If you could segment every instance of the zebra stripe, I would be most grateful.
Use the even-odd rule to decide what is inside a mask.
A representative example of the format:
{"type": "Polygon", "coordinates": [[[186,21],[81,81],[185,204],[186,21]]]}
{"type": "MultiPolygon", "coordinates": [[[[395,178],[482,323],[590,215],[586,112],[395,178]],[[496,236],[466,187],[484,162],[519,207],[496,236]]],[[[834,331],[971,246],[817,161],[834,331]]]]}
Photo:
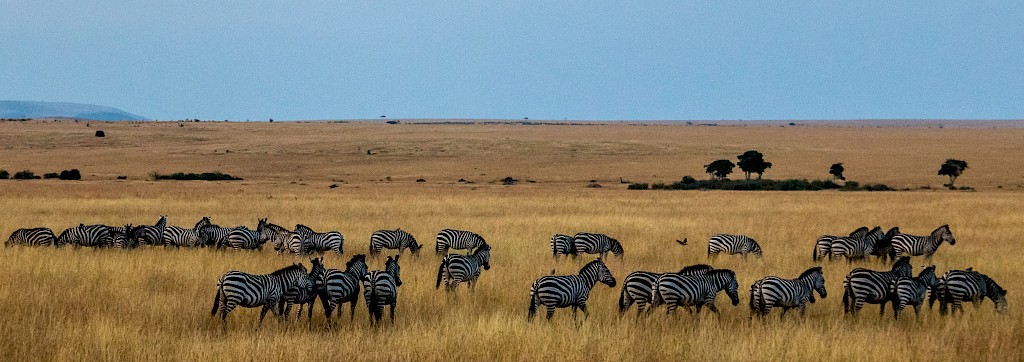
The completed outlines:
{"type": "Polygon", "coordinates": [[[863,259],[874,252],[874,243],[871,239],[863,238],[858,239],[851,237],[838,237],[833,239],[831,247],[832,258],[844,257],[850,264],[855,259],[863,259]]]}
{"type": "Polygon", "coordinates": [[[553,256],[557,259],[559,255],[572,255],[577,254],[574,247],[573,236],[561,234],[554,234],[552,237],[550,242],[553,256]]]}
{"type": "Polygon", "coordinates": [[[70,244],[76,247],[82,246],[91,247],[102,247],[112,243],[111,237],[111,233],[108,227],[103,225],[88,225],[80,224],[79,226],[70,228],[63,231],[57,239],[58,244],[70,244]]]}
{"type": "Polygon", "coordinates": [[[586,304],[592,289],[598,281],[614,288],[617,282],[602,260],[598,258],[584,266],[577,275],[553,276],[545,276],[538,279],[533,283],[530,292],[530,304],[528,314],[528,321],[533,319],[539,305],[544,305],[547,310],[547,319],[550,320],[554,313],[556,308],[572,307],[573,316],[575,320],[577,309],[582,310],[586,318],[588,313],[586,304]]]}
{"type": "Polygon", "coordinates": [[[136,233],[136,229],[130,224],[123,227],[108,227],[111,236],[109,245],[106,246],[121,249],[131,249],[139,246],[139,240],[135,237],[136,233]]]}
{"type": "Polygon", "coordinates": [[[313,252],[322,253],[328,251],[333,251],[338,254],[343,254],[344,235],[336,231],[330,231],[323,233],[318,233],[306,226],[297,223],[295,228],[295,232],[302,236],[306,241],[307,252],[313,252]]]}
{"type": "Polygon", "coordinates": [[[415,239],[412,235],[400,229],[393,230],[377,230],[371,235],[369,248],[369,252],[372,257],[381,253],[382,249],[397,249],[400,255],[407,247],[414,255],[418,253],[422,246],[415,239]]]}
{"type": "Polygon", "coordinates": [[[229,233],[224,243],[217,247],[228,247],[235,250],[244,249],[262,249],[264,243],[270,239],[271,232],[267,228],[266,219],[260,219],[256,232],[243,226],[238,227],[229,233]]]}
{"type": "Polygon", "coordinates": [[[18,229],[11,234],[5,243],[5,246],[25,245],[28,246],[60,246],[51,229],[43,227],[39,228],[28,228],[18,229]]]}
{"type": "Polygon", "coordinates": [[[606,257],[609,251],[614,255],[621,258],[624,254],[623,248],[619,241],[604,234],[584,233],[577,233],[573,238],[573,244],[574,256],[580,253],[595,254],[599,254],[602,259],[606,257]]]}
{"type": "MultiPolygon", "coordinates": [[[[624,314],[634,303],[637,305],[637,315],[639,317],[644,312],[652,297],[654,285],[661,276],[666,274],[643,271],[637,271],[628,275],[623,281],[623,287],[620,294],[619,305],[619,311],[620,315],[624,314]]],[[[677,274],[686,276],[702,274],[714,269],[710,266],[705,264],[698,264],[683,268],[677,274]]]]}
{"type": "Polygon", "coordinates": [[[167,216],[163,214],[153,226],[142,225],[133,230],[133,236],[141,245],[154,245],[163,244],[163,236],[167,227],[167,216]]]}
{"type": "Polygon", "coordinates": [[[335,308],[344,303],[350,303],[350,319],[353,318],[360,291],[360,280],[369,273],[364,254],[357,254],[348,261],[344,272],[334,269],[326,269],[318,278],[315,274],[316,286],[320,293],[319,297],[324,307],[326,319],[329,320],[335,308]]]}
{"type": "Polygon", "coordinates": [[[845,313],[857,315],[864,303],[880,304],[880,315],[884,315],[885,304],[892,299],[889,290],[890,284],[898,277],[910,277],[912,273],[912,267],[908,257],[901,257],[893,266],[891,271],[885,272],[875,271],[862,268],[853,269],[846,277],[843,284],[844,291],[843,302],[845,313]]]}
{"type": "Polygon", "coordinates": [[[471,255],[449,254],[442,259],[438,272],[435,289],[439,288],[443,278],[447,292],[454,291],[461,282],[466,281],[470,289],[474,289],[479,277],[481,273],[481,269],[486,270],[490,269],[489,261],[491,247],[487,244],[483,244],[474,251],[471,255]]]}
{"type": "Polygon", "coordinates": [[[474,232],[462,230],[448,229],[443,229],[436,235],[436,244],[435,251],[438,256],[447,254],[449,249],[464,250],[470,252],[479,247],[486,244],[484,238],[474,232]]]}
{"type": "Polygon", "coordinates": [[[996,312],[1002,314],[1007,313],[1006,291],[987,275],[969,269],[967,270],[952,270],[945,273],[941,279],[933,295],[938,294],[937,298],[940,302],[940,314],[945,315],[950,304],[952,304],[951,312],[955,314],[958,309],[963,314],[962,301],[971,301],[977,308],[986,297],[994,302],[996,312]]]}
{"type": "Polygon", "coordinates": [[[293,304],[298,304],[299,306],[296,317],[300,320],[304,304],[308,304],[308,319],[311,321],[314,303],[319,291],[315,278],[322,275],[325,270],[322,261],[322,257],[318,259],[311,259],[312,266],[307,279],[304,281],[300,281],[299,285],[286,291],[279,305],[279,310],[283,304],[282,318],[286,320],[290,314],[293,304]]]}
{"type": "Polygon", "coordinates": [[[784,316],[791,308],[799,308],[801,316],[805,315],[806,304],[815,302],[814,291],[823,299],[827,296],[823,274],[821,267],[812,267],[804,272],[798,277],[794,279],[784,279],[772,276],[766,277],[755,282],[751,287],[751,296],[750,301],[751,313],[760,317],[767,316],[773,307],[782,307],[784,316]]]}
{"type": "Polygon", "coordinates": [[[951,246],[955,244],[955,239],[948,225],[943,225],[936,229],[928,236],[917,236],[901,233],[893,236],[891,241],[892,247],[890,254],[893,259],[904,256],[924,256],[929,260],[943,242],[948,242],[951,246]]]}
{"type": "Polygon", "coordinates": [[[667,304],[667,313],[672,315],[679,306],[696,306],[697,314],[706,305],[713,313],[720,314],[714,303],[718,292],[725,290],[734,306],[739,304],[738,289],[738,284],[734,271],[726,269],[715,269],[699,275],[686,276],[670,273],[664,275],[658,279],[652,291],[651,308],[656,308],[663,304],[667,304]]]}
{"type": "Polygon", "coordinates": [[[715,258],[718,254],[723,252],[727,254],[741,254],[744,260],[748,253],[752,253],[758,258],[762,258],[762,250],[756,241],[746,236],[741,235],[717,234],[709,239],[708,250],[708,258],[715,258]]]}
{"type": "Polygon", "coordinates": [[[237,271],[229,271],[220,277],[211,315],[216,315],[219,309],[223,323],[223,330],[227,330],[227,314],[239,306],[249,308],[262,307],[259,322],[260,326],[268,310],[277,315],[277,308],[286,291],[302,286],[304,281],[308,282],[308,276],[306,268],[301,264],[294,264],[269,274],[261,275],[255,275],[237,271]]]}
{"type": "Polygon", "coordinates": [[[385,270],[382,271],[378,270],[372,271],[365,275],[362,280],[365,298],[370,318],[371,325],[380,323],[383,315],[383,309],[385,305],[389,306],[390,312],[389,314],[391,322],[394,323],[395,311],[398,295],[398,287],[402,285],[400,274],[400,267],[398,263],[399,256],[394,257],[388,256],[385,265],[385,270]]]}
{"type": "Polygon", "coordinates": [[[898,320],[900,312],[908,305],[913,306],[915,313],[915,318],[919,317],[920,308],[925,298],[926,291],[935,287],[938,283],[935,273],[935,266],[933,265],[924,269],[916,278],[904,277],[897,277],[890,285],[889,290],[895,319],[898,320]]]}
{"type": "Polygon", "coordinates": [[[191,229],[187,229],[175,226],[166,226],[162,235],[162,244],[165,246],[172,245],[178,247],[184,246],[187,247],[204,246],[201,236],[201,230],[206,226],[211,225],[209,217],[204,217],[191,229]]]}

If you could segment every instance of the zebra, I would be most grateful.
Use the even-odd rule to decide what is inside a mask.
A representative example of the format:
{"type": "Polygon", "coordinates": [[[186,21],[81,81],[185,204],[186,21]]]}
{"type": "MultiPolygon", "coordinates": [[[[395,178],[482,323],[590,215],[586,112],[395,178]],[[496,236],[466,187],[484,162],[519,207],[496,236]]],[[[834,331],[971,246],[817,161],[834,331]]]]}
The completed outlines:
{"type": "Polygon", "coordinates": [[[876,256],[878,261],[887,262],[889,257],[892,252],[892,240],[894,236],[900,233],[899,227],[894,227],[884,233],[884,234],[881,238],[876,240],[874,249],[872,255],[876,256]]]}
{"type": "Polygon", "coordinates": [[[70,244],[76,247],[82,246],[91,247],[103,247],[112,243],[112,236],[109,227],[102,225],[88,225],[80,224],[79,226],[70,228],[63,231],[57,238],[57,243],[62,244],[70,244]]]}
{"type": "Polygon", "coordinates": [[[876,227],[870,231],[865,227],[861,227],[857,232],[852,233],[850,237],[837,237],[832,240],[830,259],[842,256],[850,263],[855,259],[862,259],[870,255],[874,254],[874,250],[877,240],[884,238],[880,227],[876,227]]]}
{"type": "Polygon", "coordinates": [[[57,242],[57,239],[51,229],[43,227],[38,228],[24,228],[15,230],[5,242],[5,246],[25,245],[30,246],[60,246],[61,244],[57,242]]]}
{"type": "Polygon", "coordinates": [[[656,282],[652,290],[651,305],[652,310],[663,304],[667,305],[667,314],[673,314],[678,306],[696,306],[696,313],[700,313],[702,307],[707,306],[710,311],[720,314],[714,303],[718,292],[724,290],[734,306],[739,304],[738,283],[734,271],[726,269],[715,269],[707,271],[703,274],[686,276],[670,273],[661,276],[656,282]]]}
{"type": "Polygon", "coordinates": [[[347,262],[345,271],[340,271],[336,269],[325,269],[320,276],[314,275],[321,302],[324,307],[326,320],[329,320],[335,308],[341,304],[350,303],[350,321],[354,316],[355,308],[359,297],[361,280],[369,272],[365,261],[366,257],[364,254],[357,254],[347,262]]]}
{"type": "Polygon", "coordinates": [[[889,272],[874,271],[862,268],[854,268],[846,277],[843,284],[844,292],[843,298],[844,312],[856,316],[865,303],[880,304],[880,316],[884,314],[884,308],[886,303],[892,299],[889,293],[889,285],[898,277],[911,277],[912,267],[908,257],[900,257],[889,272]]]}
{"type": "Polygon", "coordinates": [[[161,215],[157,222],[152,226],[141,225],[133,230],[132,237],[138,241],[141,245],[154,245],[163,244],[163,236],[167,227],[167,219],[166,215],[161,215]]]}
{"type": "Polygon", "coordinates": [[[370,241],[369,252],[371,256],[375,256],[381,253],[382,249],[397,249],[400,255],[407,247],[413,255],[417,255],[422,246],[415,239],[412,235],[400,229],[394,230],[377,230],[371,236],[370,241]]]}
{"type": "Polygon", "coordinates": [[[746,236],[740,235],[718,234],[709,239],[708,250],[708,257],[714,259],[719,253],[723,252],[727,254],[741,254],[745,260],[748,253],[752,253],[758,258],[762,258],[762,250],[756,241],[746,236]]]}
{"type": "Polygon", "coordinates": [[[481,266],[483,270],[489,270],[490,266],[489,262],[491,249],[489,245],[485,243],[480,246],[469,255],[453,254],[449,254],[442,259],[438,272],[435,289],[439,288],[443,278],[445,282],[446,291],[450,292],[455,290],[460,282],[466,281],[470,289],[474,289],[479,277],[481,273],[481,266]]]}
{"type": "Polygon", "coordinates": [[[557,259],[561,255],[575,255],[576,253],[573,240],[573,236],[561,234],[554,234],[551,239],[550,243],[553,257],[557,259]]]}
{"type": "Polygon", "coordinates": [[[328,251],[333,251],[337,254],[343,254],[344,236],[340,233],[336,231],[330,231],[323,233],[319,233],[302,224],[295,225],[295,232],[302,236],[306,241],[307,251],[322,253],[328,251]]]}
{"type": "Polygon", "coordinates": [[[762,317],[767,316],[773,307],[782,307],[783,311],[780,317],[785,315],[791,308],[799,308],[801,317],[805,314],[806,304],[815,302],[814,291],[823,299],[827,296],[822,268],[819,266],[810,268],[794,279],[784,279],[772,276],[766,277],[755,282],[751,287],[751,297],[750,301],[751,313],[762,317]]]}
{"type": "Polygon", "coordinates": [[[171,245],[178,247],[183,246],[189,247],[202,246],[205,244],[201,242],[201,231],[205,226],[212,225],[209,217],[204,217],[198,221],[192,229],[187,229],[174,226],[166,226],[162,234],[162,243],[164,246],[171,245]]]}
{"type": "Polygon", "coordinates": [[[215,224],[209,223],[200,229],[200,242],[203,246],[220,248],[226,243],[228,236],[231,232],[239,228],[240,227],[222,227],[215,224]]]}
{"type": "Polygon", "coordinates": [[[130,224],[128,224],[123,227],[108,227],[111,236],[109,245],[106,246],[121,249],[131,249],[139,246],[139,241],[136,237],[136,229],[130,224]]]}
{"type": "Polygon", "coordinates": [[[268,240],[271,233],[267,229],[266,219],[259,219],[259,223],[256,231],[251,230],[243,226],[238,227],[230,232],[223,244],[221,244],[217,247],[231,248],[235,250],[244,249],[262,249],[264,243],[268,240]]]}
{"type": "Polygon", "coordinates": [[[996,312],[1000,314],[1007,313],[1006,291],[987,275],[969,269],[967,270],[951,270],[944,274],[929,300],[929,304],[934,303],[934,299],[938,299],[940,303],[940,314],[945,315],[950,304],[952,304],[951,310],[954,315],[958,309],[963,314],[962,301],[971,301],[977,308],[986,297],[994,302],[996,312]]]}
{"type": "MultiPolygon", "coordinates": [[[[816,239],[814,251],[812,255],[812,261],[816,262],[827,257],[831,260],[832,254],[832,245],[834,240],[842,236],[824,235],[816,239]]],[[[850,233],[849,237],[855,237],[862,234],[866,234],[869,230],[865,227],[861,227],[850,233]]]]}
{"type": "MultiPolygon", "coordinates": [[[[653,288],[656,282],[664,273],[658,273],[643,271],[636,271],[624,278],[622,284],[622,289],[619,300],[619,310],[620,316],[626,312],[634,303],[637,305],[637,317],[641,316],[650,302],[652,295],[653,288]]],[[[696,264],[681,269],[677,274],[688,276],[702,274],[713,269],[710,265],[704,264],[696,264]]]]}
{"type": "Polygon", "coordinates": [[[467,250],[467,255],[486,243],[483,237],[473,232],[463,230],[443,229],[436,235],[436,254],[440,256],[445,255],[449,249],[467,250]]]}
{"type": "Polygon", "coordinates": [[[573,245],[574,257],[580,253],[595,254],[599,254],[602,259],[606,258],[608,251],[617,257],[622,258],[624,254],[623,248],[619,241],[604,234],[586,233],[577,233],[573,238],[573,245]]]}
{"type": "Polygon", "coordinates": [[[301,264],[294,264],[269,274],[261,275],[250,274],[238,271],[229,271],[222,275],[218,280],[216,293],[211,314],[215,316],[220,310],[224,332],[227,328],[227,314],[239,306],[249,308],[262,307],[258,325],[261,325],[268,311],[277,314],[278,304],[288,290],[300,287],[309,280],[306,268],[301,264]]]}
{"type": "Polygon", "coordinates": [[[955,244],[955,239],[948,225],[943,225],[936,229],[928,236],[917,236],[899,233],[893,236],[891,241],[892,249],[889,255],[894,259],[903,256],[925,256],[929,261],[940,245],[944,242],[948,242],[951,246],[955,244]]]}
{"type": "Polygon", "coordinates": [[[571,307],[575,321],[578,309],[584,313],[585,320],[588,316],[587,300],[592,289],[596,283],[600,282],[614,288],[616,284],[616,280],[601,258],[588,263],[575,275],[554,275],[544,276],[536,280],[532,285],[530,292],[530,303],[528,313],[528,320],[532,320],[536,314],[538,305],[544,305],[547,310],[546,316],[549,321],[557,308],[571,307]]]}
{"type": "Polygon", "coordinates": [[[389,306],[390,312],[389,314],[392,325],[394,323],[395,311],[398,295],[398,287],[402,285],[402,281],[400,276],[399,255],[394,257],[388,256],[385,265],[385,270],[379,270],[371,271],[362,278],[364,296],[370,317],[370,325],[380,324],[383,314],[383,309],[385,305],[389,306]]]}
{"type": "Polygon", "coordinates": [[[271,223],[266,223],[264,227],[264,231],[260,236],[267,239],[273,246],[275,251],[281,253],[286,251],[298,255],[305,255],[308,251],[306,239],[301,234],[290,231],[278,225],[271,223]]]}
{"type": "Polygon", "coordinates": [[[306,281],[300,281],[300,284],[295,288],[290,289],[285,292],[284,296],[279,304],[279,310],[282,310],[282,316],[286,321],[290,313],[293,304],[298,304],[299,306],[296,317],[300,320],[304,304],[309,304],[308,313],[308,318],[311,322],[314,302],[319,293],[319,286],[316,282],[316,278],[322,276],[325,271],[321,258],[315,258],[309,259],[312,265],[306,281]]]}
{"type": "Polygon", "coordinates": [[[933,290],[938,283],[935,273],[935,266],[933,265],[925,268],[916,278],[904,277],[898,277],[890,284],[889,289],[894,315],[894,319],[898,321],[900,312],[909,304],[914,308],[916,318],[919,317],[920,307],[924,300],[925,296],[927,290],[933,290]]]}

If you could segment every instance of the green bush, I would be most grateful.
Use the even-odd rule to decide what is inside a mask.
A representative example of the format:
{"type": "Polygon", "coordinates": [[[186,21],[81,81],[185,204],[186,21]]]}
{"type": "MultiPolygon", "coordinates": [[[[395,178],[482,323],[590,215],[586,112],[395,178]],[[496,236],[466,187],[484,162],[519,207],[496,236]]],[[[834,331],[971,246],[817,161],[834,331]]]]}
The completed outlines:
{"type": "Polygon", "coordinates": [[[22,171],[20,171],[16,173],[15,172],[14,179],[26,180],[31,179],[40,179],[40,177],[35,175],[32,171],[26,170],[22,171]]]}
{"type": "Polygon", "coordinates": [[[193,173],[182,173],[180,172],[172,174],[161,174],[154,172],[151,176],[156,180],[194,180],[215,181],[238,180],[242,180],[242,178],[219,172],[193,173]]]}
{"type": "Polygon", "coordinates": [[[72,170],[65,170],[61,171],[58,177],[59,179],[64,180],[81,180],[81,175],[79,170],[75,169],[70,169],[72,170]]]}

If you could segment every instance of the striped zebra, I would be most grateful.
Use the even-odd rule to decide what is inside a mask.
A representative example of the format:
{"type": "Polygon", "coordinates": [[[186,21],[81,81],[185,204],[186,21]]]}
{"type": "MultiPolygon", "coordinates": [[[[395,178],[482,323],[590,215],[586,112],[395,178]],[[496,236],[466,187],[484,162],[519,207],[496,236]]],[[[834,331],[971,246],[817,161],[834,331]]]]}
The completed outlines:
{"type": "Polygon", "coordinates": [[[302,224],[295,225],[295,232],[302,236],[306,241],[307,251],[312,252],[321,253],[329,251],[333,251],[338,254],[343,254],[344,236],[340,233],[336,231],[330,231],[323,233],[319,233],[302,224]]]}
{"type": "MultiPolygon", "coordinates": [[[[637,305],[637,317],[641,316],[650,302],[653,294],[653,289],[656,281],[666,273],[658,273],[643,271],[636,271],[624,278],[622,284],[622,289],[619,300],[619,310],[620,316],[626,312],[634,303],[637,305]]],[[[702,274],[714,269],[710,265],[704,264],[695,264],[697,265],[688,266],[680,270],[677,274],[686,276],[702,274]]]]}
{"type": "Polygon", "coordinates": [[[924,256],[929,260],[943,242],[948,242],[951,246],[955,244],[955,239],[948,225],[943,225],[936,229],[928,236],[917,236],[901,233],[894,235],[891,241],[892,249],[890,256],[894,259],[904,256],[924,256]]]}
{"type": "Polygon", "coordinates": [[[297,319],[301,318],[302,311],[305,304],[309,304],[308,313],[308,318],[311,322],[314,302],[319,293],[318,283],[316,283],[316,278],[323,275],[325,269],[322,262],[322,258],[318,259],[314,258],[309,260],[312,265],[306,281],[301,281],[297,287],[286,291],[279,305],[283,319],[287,320],[293,305],[298,303],[297,319]]]}
{"type": "Polygon", "coordinates": [[[598,281],[612,288],[616,286],[616,280],[601,258],[588,263],[575,275],[554,275],[544,276],[536,280],[532,285],[530,292],[530,302],[528,314],[528,320],[532,320],[536,314],[538,306],[542,305],[546,306],[546,316],[549,321],[552,317],[556,308],[572,307],[574,321],[576,319],[577,309],[581,310],[586,318],[588,317],[587,302],[590,292],[598,281]]]}
{"type": "Polygon", "coordinates": [[[239,306],[249,308],[262,307],[259,322],[260,326],[268,311],[277,314],[279,303],[288,290],[302,286],[304,282],[308,282],[308,274],[306,268],[301,264],[294,264],[269,274],[261,275],[250,274],[238,271],[231,271],[227,272],[219,278],[211,315],[216,315],[220,311],[225,333],[228,325],[226,320],[228,313],[239,306]]]}
{"type": "Polygon", "coordinates": [[[872,255],[876,256],[878,261],[887,262],[893,249],[892,246],[892,240],[894,236],[900,233],[899,227],[892,227],[889,231],[885,232],[883,236],[875,242],[875,246],[872,255]]]}
{"type": "Polygon", "coordinates": [[[163,244],[163,236],[167,227],[167,216],[163,214],[153,226],[143,225],[138,226],[133,230],[132,237],[138,241],[142,245],[156,245],[163,244]]]}
{"type": "Polygon", "coordinates": [[[314,275],[321,302],[324,307],[326,320],[330,320],[332,312],[341,304],[350,303],[350,321],[353,317],[360,292],[361,279],[368,274],[368,268],[366,262],[366,256],[358,253],[347,262],[345,271],[340,271],[336,269],[325,269],[320,276],[314,275]]]}
{"type": "Polygon", "coordinates": [[[557,259],[561,255],[575,255],[576,253],[574,247],[573,236],[561,234],[554,234],[551,239],[550,243],[553,257],[557,259]]]}
{"type": "Polygon", "coordinates": [[[910,277],[912,273],[912,267],[908,257],[901,257],[893,266],[891,270],[886,272],[875,271],[862,268],[854,268],[846,277],[843,284],[844,292],[843,298],[844,312],[856,316],[865,303],[880,304],[880,316],[884,314],[885,304],[892,299],[889,290],[889,285],[898,277],[910,277]]]}
{"type": "Polygon", "coordinates": [[[806,304],[815,302],[814,294],[816,291],[821,298],[826,298],[827,294],[821,266],[810,268],[794,279],[787,279],[771,276],[756,281],[751,287],[750,305],[752,314],[761,317],[767,316],[773,307],[781,307],[783,311],[780,317],[785,315],[791,308],[799,308],[801,317],[805,314],[806,304]]]}
{"type": "Polygon", "coordinates": [[[599,254],[602,259],[606,258],[609,252],[618,257],[622,258],[624,254],[623,248],[619,241],[604,234],[586,233],[577,233],[573,238],[573,244],[574,256],[581,253],[594,254],[599,254]]]}
{"type": "Polygon", "coordinates": [[[216,224],[209,223],[200,229],[200,242],[203,246],[220,248],[225,244],[230,233],[240,227],[222,227],[216,224]]]}
{"type": "Polygon", "coordinates": [[[218,247],[230,248],[235,250],[244,249],[262,249],[263,246],[269,239],[270,232],[266,229],[266,219],[259,219],[258,229],[254,231],[242,226],[238,227],[229,233],[223,244],[218,245],[218,247]]]}
{"type": "Polygon", "coordinates": [[[198,221],[192,229],[187,229],[175,226],[166,226],[163,232],[161,244],[165,246],[171,245],[177,247],[189,247],[204,246],[201,237],[201,231],[205,226],[212,225],[209,217],[204,217],[198,221]]]}
{"type": "MultiPolygon", "coordinates": [[[[822,260],[827,257],[831,261],[832,253],[832,243],[836,238],[840,238],[842,236],[824,235],[816,239],[814,251],[812,255],[812,261],[817,261],[822,260]]],[[[861,227],[850,233],[849,237],[854,237],[862,233],[866,234],[869,230],[865,227],[861,227]]]]}
{"type": "Polygon", "coordinates": [[[381,253],[382,249],[397,249],[400,255],[407,247],[413,255],[417,255],[422,246],[415,239],[412,235],[400,229],[393,230],[377,230],[371,235],[369,249],[370,256],[375,256],[381,253]]]}
{"type": "Polygon", "coordinates": [[[450,292],[454,291],[461,282],[465,281],[470,289],[474,289],[479,277],[481,273],[481,268],[488,271],[490,268],[489,260],[491,247],[485,243],[480,246],[469,255],[453,254],[446,255],[442,260],[439,266],[435,289],[439,288],[443,279],[446,287],[446,291],[450,292]]]}
{"type": "Polygon", "coordinates": [[[713,259],[717,257],[719,253],[734,254],[741,254],[745,260],[748,253],[752,253],[758,258],[762,258],[762,250],[756,241],[746,236],[740,235],[718,234],[709,239],[708,250],[708,257],[713,259]]]}
{"type": "Polygon", "coordinates": [[[691,275],[687,276],[671,273],[666,274],[658,278],[652,290],[651,305],[652,310],[663,304],[667,305],[667,314],[673,314],[679,306],[696,306],[696,313],[700,313],[702,307],[706,307],[714,313],[719,314],[715,301],[717,293],[724,290],[734,306],[739,304],[738,284],[735,274],[732,270],[724,269],[714,269],[698,275],[691,275]]]}
{"type": "Polygon", "coordinates": [[[437,255],[442,256],[447,254],[449,249],[463,250],[467,250],[467,254],[473,252],[474,249],[486,244],[484,238],[473,232],[463,230],[443,229],[436,235],[436,246],[435,250],[437,255]]]}
{"type": "MultiPolygon", "coordinates": [[[[945,273],[932,294],[940,303],[940,314],[945,315],[951,303],[951,313],[955,314],[958,309],[963,314],[962,302],[971,301],[977,308],[986,297],[994,302],[996,312],[1002,314],[1007,313],[1008,307],[1006,297],[1007,291],[1000,286],[992,279],[984,274],[969,269],[967,270],[952,270],[945,273]]],[[[929,303],[933,303],[931,296],[929,303]]]]}
{"type": "Polygon", "coordinates": [[[123,227],[108,227],[111,236],[109,245],[106,246],[121,249],[132,249],[139,246],[139,241],[136,237],[136,229],[130,224],[128,224],[123,227]]]}
{"type": "Polygon", "coordinates": [[[39,228],[24,228],[15,230],[5,242],[5,246],[14,246],[18,245],[35,246],[60,246],[61,244],[57,242],[57,239],[51,229],[43,227],[39,228]]]}
{"type": "Polygon", "coordinates": [[[856,259],[863,259],[875,253],[876,242],[885,236],[880,227],[876,227],[869,231],[865,226],[859,229],[849,237],[837,237],[833,239],[830,249],[832,254],[829,258],[832,259],[842,256],[850,263],[856,259]]]}
{"type": "Polygon", "coordinates": [[[398,287],[402,285],[402,281],[400,276],[399,255],[394,257],[388,256],[385,265],[385,270],[380,270],[370,271],[362,280],[364,296],[370,317],[370,321],[371,325],[380,323],[383,316],[383,309],[385,305],[389,306],[390,312],[389,314],[392,325],[394,323],[395,311],[398,295],[398,287]]]}
{"type": "Polygon", "coordinates": [[[57,244],[69,244],[75,247],[85,246],[86,247],[103,247],[112,244],[112,236],[109,228],[104,225],[88,225],[80,224],[79,226],[70,228],[65,230],[57,237],[57,244]]]}
{"type": "Polygon", "coordinates": [[[275,251],[282,253],[286,251],[293,254],[304,255],[308,253],[307,242],[305,238],[298,233],[290,231],[283,227],[272,223],[265,223],[264,230],[260,236],[265,238],[272,244],[275,251]]]}
{"type": "Polygon", "coordinates": [[[895,319],[898,320],[900,312],[908,305],[913,306],[915,313],[915,318],[919,317],[920,308],[923,303],[927,290],[933,290],[938,283],[935,273],[935,266],[933,265],[925,268],[916,278],[904,277],[898,277],[890,284],[889,289],[895,319]]]}

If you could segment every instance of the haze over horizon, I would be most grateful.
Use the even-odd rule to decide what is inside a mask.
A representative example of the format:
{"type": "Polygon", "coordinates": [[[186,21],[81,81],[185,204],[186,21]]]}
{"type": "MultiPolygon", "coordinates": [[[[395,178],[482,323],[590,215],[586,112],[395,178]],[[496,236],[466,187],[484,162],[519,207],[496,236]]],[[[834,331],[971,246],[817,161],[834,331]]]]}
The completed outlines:
{"type": "Polygon", "coordinates": [[[1024,3],[1008,1],[920,3],[876,1],[848,3],[792,2],[649,2],[641,4],[530,1],[505,3],[457,2],[404,3],[400,2],[344,3],[321,1],[297,5],[267,1],[241,3],[90,1],[5,2],[0,7],[0,60],[0,100],[30,100],[87,103],[114,107],[155,119],[284,119],[449,118],[630,120],[835,119],[1024,119],[1024,3]]]}

